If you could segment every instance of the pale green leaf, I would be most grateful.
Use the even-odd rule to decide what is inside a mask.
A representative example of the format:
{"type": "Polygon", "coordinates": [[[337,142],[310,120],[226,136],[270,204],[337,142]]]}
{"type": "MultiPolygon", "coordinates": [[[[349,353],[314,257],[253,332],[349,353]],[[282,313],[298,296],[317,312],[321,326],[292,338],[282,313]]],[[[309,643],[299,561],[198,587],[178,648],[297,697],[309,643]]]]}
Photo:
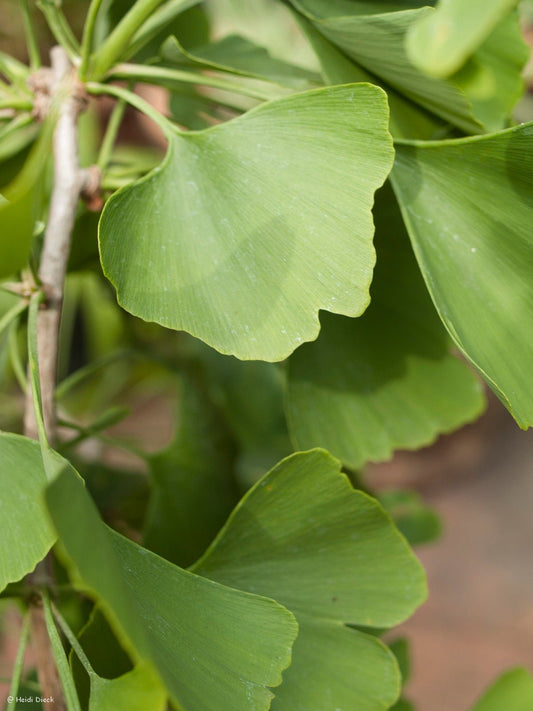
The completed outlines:
{"type": "Polygon", "coordinates": [[[50,512],[69,562],[70,571],[78,585],[98,600],[115,627],[121,633],[133,657],[150,661],[163,681],[171,697],[187,711],[267,711],[272,695],[267,687],[281,683],[281,673],[288,665],[297,627],[291,614],[274,601],[234,590],[183,570],[116,533],[103,524],[93,504],[80,481],[69,471],[62,473],[48,488],[46,495],[50,512]]]}
{"type": "Polygon", "coordinates": [[[393,183],[420,267],[440,316],[456,344],[507,406],[523,428],[533,424],[533,382],[530,365],[533,359],[533,292],[531,278],[533,271],[533,242],[531,232],[533,205],[531,200],[533,157],[532,145],[533,125],[529,124],[488,136],[450,141],[398,145],[393,183]]]}
{"type": "Polygon", "coordinates": [[[0,538],[0,591],[4,590],[8,583],[20,580],[23,576],[32,571],[38,562],[43,559],[55,541],[55,533],[50,523],[42,498],[47,481],[39,444],[27,438],[14,434],[0,433],[0,488],[2,492],[0,499],[0,521],[2,521],[2,534],[0,538]]]}
{"type": "Polygon", "coordinates": [[[372,242],[373,228],[370,210],[375,190],[382,184],[389,170],[393,147],[387,129],[388,112],[384,93],[379,88],[362,84],[321,89],[269,102],[228,123],[204,131],[171,135],[168,154],[161,167],[139,182],[116,193],[107,204],[100,223],[101,256],[105,273],[116,287],[120,303],[136,316],[176,329],[187,330],[221,351],[246,359],[281,360],[304,341],[315,339],[319,329],[318,309],[355,316],[361,314],[368,304],[368,289],[375,257],[372,242]]]}
{"type": "Polygon", "coordinates": [[[377,195],[375,212],[378,261],[371,292],[373,302],[362,317],[355,319],[322,314],[322,329],[318,340],[297,350],[290,358],[286,404],[290,432],[298,449],[323,446],[354,469],[369,461],[388,459],[397,448],[414,449],[430,443],[441,433],[450,431],[476,418],[484,408],[484,397],[481,385],[470,369],[451,354],[449,339],[433,306],[413,255],[392,191],[387,187],[377,195]]]}
{"type": "Polygon", "coordinates": [[[530,711],[533,707],[533,679],[530,673],[525,669],[517,668],[504,673],[476,704],[472,711],[530,711]]]}
{"type": "Polygon", "coordinates": [[[300,632],[294,648],[292,663],[272,704],[272,709],[279,711],[321,711],[328,709],[371,711],[387,708],[396,700],[399,689],[399,673],[389,651],[373,636],[345,627],[345,622],[370,627],[387,627],[404,620],[425,597],[423,570],[380,506],[364,493],[352,489],[346,477],[340,471],[340,463],[322,450],[296,454],[282,461],[247,493],[205,555],[194,567],[194,571],[237,588],[272,596],[293,611],[300,625],[300,632]]]}
{"type": "Polygon", "coordinates": [[[407,38],[407,51],[412,62],[423,71],[429,74],[440,77],[448,76],[459,70],[468,58],[487,38],[501,20],[518,4],[518,0],[441,0],[437,4],[435,11],[427,14],[412,26],[407,38]]]}
{"type": "Polygon", "coordinates": [[[474,114],[489,131],[495,131],[508,126],[509,115],[524,90],[522,71],[528,59],[530,51],[523,39],[518,14],[512,13],[501,21],[467,62],[452,78],[453,82],[460,87],[472,104],[474,114]]]}

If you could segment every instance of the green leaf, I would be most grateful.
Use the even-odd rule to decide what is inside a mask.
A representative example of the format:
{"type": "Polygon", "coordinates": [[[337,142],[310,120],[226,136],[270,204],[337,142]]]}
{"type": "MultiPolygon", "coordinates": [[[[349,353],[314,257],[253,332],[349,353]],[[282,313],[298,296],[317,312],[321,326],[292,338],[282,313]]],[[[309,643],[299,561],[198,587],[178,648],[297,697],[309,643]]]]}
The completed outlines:
{"type": "Polygon", "coordinates": [[[533,707],[533,679],[530,673],[525,669],[517,668],[504,673],[477,703],[471,711],[530,711],[533,707]]]}
{"type": "Polygon", "coordinates": [[[238,499],[236,483],[234,477],[235,445],[220,414],[202,390],[191,378],[183,376],[179,396],[178,429],[173,442],[167,449],[151,457],[149,463],[153,484],[144,539],[146,547],[173,562],[183,566],[189,565],[203,553],[228,516],[238,499]]]}
{"type": "Polygon", "coordinates": [[[161,49],[162,58],[174,65],[214,70],[278,83],[284,86],[307,88],[310,83],[320,84],[320,79],[315,73],[272,57],[266,49],[246,38],[236,35],[229,35],[217,41],[202,47],[195,48],[193,52],[185,49],[175,37],[169,37],[161,49]]]}
{"type": "Polygon", "coordinates": [[[272,694],[267,687],[281,683],[281,673],[290,661],[291,648],[297,629],[293,616],[274,601],[233,590],[183,570],[119,535],[104,525],[80,481],[68,471],[61,474],[49,487],[46,494],[49,509],[67,557],[72,575],[79,586],[97,599],[117,631],[121,632],[133,658],[150,661],[160,676],[173,700],[187,711],[267,711],[272,694]]]}
{"type": "Polygon", "coordinates": [[[207,553],[193,568],[195,572],[237,588],[272,596],[293,611],[298,620],[300,632],[294,648],[292,663],[272,704],[273,711],[323,711],[327,709],[370,711],[387,708],[396,700],[399,689],[399,673],[391,654],[376,637],[346,627],[343,623],[384,628],[404,620],[425,597],[425,586],[423,570],[380,506],[364,493],[352,489],[347,479],[340,471],[340,463],[323,450],[296,454],[284,460],[251,489],[237,507],[207,553]]]}
{"type": "Polygon", "coordinates": [[[44,126],[40,136],[30,153],[21,171],[16,177],[2,192],[4,201],[0,200],[0,278],[9,276],[27,265],[35,224],[40,215],[44,190],[45,170],[50,150],[53,126],[53,121],[49,120],[44,126]]]}
{"type": "Polygon", "coordinates": [[[482,411],[485,403],[481,384],[466,365],[451,355],[449,339],[432,304],[413,255],[392,191],[388,187],[377,194],[375,214],[378,261],[371,293],[373,302],[361,318],[353,319],[322,314],[322,332],[316,342],[302,346],[290,357],[286,406],[290,431],[297,448],[324,447],[355,470],[366,462],[388,459],[397,448],[414,449],[432,442],[441,433],[450,431],[476,418],[482,411]]]}
{"type": "Polygon", "coordinates": [[[531,52],[523,39],[518,13],[511,13],[508,17],[501,21],[477,51],[453,77],[453,81],[462,89],[472,104],[474,114],[490,132],[509,126],[509,115],[524,91],[524,83],[522,72],[531,52]]]}
{"type": "MultiPolygon", "coordinates": [[[[77,637],[83,652],[89,660],[94,675],[106,679],[113,679],[124,675],[132,670],[133,666],[128,656],[113,633],[104,615],[96,605],[92,611],[88,620],[77,637]]],[[[79,698],[83,709],[87,709],[89,700],[91,677],[77,655],[72,648],[69,659],[79,698]]]]}
{"type": "Polygon", "coordinates": [[[202,374],[208,386],[211,397],[223,413],[240,448],[236,464],[236,472],[240,483],[247,489],[280,460],[294,451],[290,441],[283,406],[284,376],[280,366],[260,361],[240,361],[230,356],[223,356],[199,341],[191,338],[187,351],[188,356],[202,366],[202,374]]]}
{"type": "Polygon", "coordinates": [[[407,38],[407,52],[413,64],[428,74],[439,77],[449,76],[461,68],[465,62],[484,41],[496,27],[499,22],[518,4],[518,0],[440,0],[434,12],[428,13],[412,26],[407,38]]]}
{"type": "Polygon", "coordinates": [[[168,154],[161,167],[139,182],[118,192],[107,202],[100,224],[101,258],[106,275],[116,287],[120,304],[134,315],[176,329],[187,330],[221,351],[245,359],[282,360],[303,341],[315,339],[319,329],[317,313],[321,308],[354,316],[363,312],[368,302],[368,289],[374,262],[371,209],[374,191],[385,181],[392,155],[385,96],[376,86],[350,85],[316,90],[269,102],[228,123],[200,132],[171,135],[168,154]]]}
{"type": "Polygon", "coordinates": [[[367,3],[356,0],[348,2],[325,0],[290,0],[292,5],[313,23],[322,35],[357,64],[402,95],[425,109],[469,133],[480,131],[481,126],[472,113],[472,107],[462,91],[451,81],[428,76],[412,65],[406,53],[405,46],[406,36],[412,25],[434,11],[429,7],[415,7],[426,3],[415,2],[367,3]]]}
{"type": "Polygon", "coordinates": [[[531,283],[533,264],[531,177],[533,162],[532,141],[533,123],[484,137],[429,143],[421,142],[399,145],[393,176],[393,183],[420,267],[434,302],[446,327],[459,348],[511,411],[521,427],[533,424],[533,379],[529,376],[533,353],[533,293],[531,283]]]}
{"type": "Polygon", "coordinates": [[[399,530],[406,538],[411,545],[419,545],[437,540],[441,533],[441,523],[437,513],[431,508],[426,506],[417,492],[408,490],[391,490],[379,493],[379,501],[390,514],[399,530]]]}
{"type": "Polygon", "coordinates": [[[89,706],[89,711],[135,711],[163,711],[167,708],[166,701],[167,696],[165,690],[157,676],[147,664],[142,663],[129,672],[114,679],[105,679],[95,674],[91,679],[91,690],[89,706]]]}
{"type": "Polygon", "coordinates": [[[331,85],[358,82],[367,82],[379,85],[387,91],[390,113],[390,130],[393,137],[408,138],[420,138],[429,139],[442,132],[446,127],[446,123],[421,108],[362,68],[321,34],[312,22],[302,15],[294,13],[302,30],[312,47],[320,63],[323,77],[326,83],[331,85]]]}
{"type": "Polygon", "coordinates": [[[2,493],[0,500],[0,519],[2,523],[2,534],[0,538],[0,591],[4,590],[8,583],[20,580],[23,576],[32,571],[38,562],[43,559],[55,541],[55,532],[50,524],[47,512],[42,500],[42,495],[47,481],[39,444],[24,437],[14,434],[0,433],[0,489],[2,493]]]}

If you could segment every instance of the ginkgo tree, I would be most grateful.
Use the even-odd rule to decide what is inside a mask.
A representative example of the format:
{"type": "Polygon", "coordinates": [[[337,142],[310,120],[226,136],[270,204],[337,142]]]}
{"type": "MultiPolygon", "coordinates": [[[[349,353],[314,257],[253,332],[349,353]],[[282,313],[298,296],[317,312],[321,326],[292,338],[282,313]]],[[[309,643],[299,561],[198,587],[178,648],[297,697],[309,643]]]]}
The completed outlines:
{"type": "MultiPolygon", "coordinates": [[[[440,524],[412,491],[380,495],[367,489],[362,471],[367,462],[387,460],[396,449],[417,449],[477,418],[485,408],[484,380],[524,429],[533,424],[533,285],[533,124],[513,125],[512,110],[523,90],[521,72],[528,57],[514,1],[294,0],[233,4],[239,11],[272,13],[307,50],[307,65],[290,56],[276,57],[248,34],[221,33],[222,2],[191,0],[96,0],[77,4],[83,23],[57,0],[19,3],[29,62],[0,51],[0,368],[5,397],[0,436],[0,592],[18,603],[24,619],[7,708],[17,709],[28,687],[53,700],[47,709],[161,711],[169,705],[183,711],[403,711],[414,708],[401,694],[406,645],[383,634],[411,615],[427,596],[423,569],[409,546],[436,536],[440,524]],[[147,384],[175,403],[174,433],[158,451],[116,433],[132,395],[147,384]],[[164,155],[148,141],[128,145],[118,134],[136,111],[157,126],[166,146],[164,155]],[[37,682],[23,672],[28,638],[36,648],[37,682]],[[137,87],[159,87],[168,109],[160,112],[137,87]],[[47,62],[40,37],[43,26],[54,40],[47,62]],[[128,450],[129,459],[116,464],[116,451],[128,450]],[[99,123],[112,102],[102,135],[99,123]]],[[[531,709],[533,679],[519,668],[498,679],[474,711],[531,709]]]]}

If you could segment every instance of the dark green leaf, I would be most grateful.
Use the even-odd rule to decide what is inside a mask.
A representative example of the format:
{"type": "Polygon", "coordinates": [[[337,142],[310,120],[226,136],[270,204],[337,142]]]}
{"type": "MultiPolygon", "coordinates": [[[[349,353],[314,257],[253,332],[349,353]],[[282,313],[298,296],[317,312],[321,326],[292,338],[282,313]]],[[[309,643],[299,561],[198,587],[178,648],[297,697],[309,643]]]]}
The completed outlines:
{"type": "Polygon", "coordinates": [[[189,565],[203,553],[230,513],[238,498],[234,475],[235,445],[220,414],[209,400],[206,393],[188,377],[183,376],[178,397],[179,402],[178,429],[173,442],[166,450],[151,457],[149,463],[153,481],[153,486],[144,539],[145,546],[175,563],[184,566],[189,565]]]}
{"type": "Polygon", "coordinates": [[[186,50],[175,37],[171,37],[167,40],[162,48],[162,56],[167,62],[180,66],[208,69],[271,81],[287,86],[306,88],[312,83],[319,84],[321,79],[314,73],[271,56],[267,50],[248,39],[237,35],[230,35],[203,47],[198,47],[192,52],[186,50]]]}
{"type": "Polygon", "coordinates": [[[372,302],[365,314],[357,320],[322,314],[322,333],[316,342],[302,346],[290,359],[287,396],[287,409],[290,433],[299,449],[322,445],[355,470],[366,462],[387,459],[397,448],[416,448],[431,443],[440,433],[452,430],[474,419],[481,413],[485,403],[481,384],[466,365],[451,355],[448,336],[440,323],[418,269],[392,192],[388,187],[377,194],[375,211],[378,263],[371,291],[372,302]]]}

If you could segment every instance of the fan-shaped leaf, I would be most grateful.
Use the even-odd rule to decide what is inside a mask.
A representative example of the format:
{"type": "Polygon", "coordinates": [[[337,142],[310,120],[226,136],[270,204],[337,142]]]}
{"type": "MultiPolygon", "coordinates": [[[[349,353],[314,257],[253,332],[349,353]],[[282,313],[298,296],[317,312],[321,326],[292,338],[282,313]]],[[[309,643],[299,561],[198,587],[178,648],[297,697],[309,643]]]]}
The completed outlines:
{"type": "Polygon", "coordinates": [[[297,627],[291,614],[274,601],[233,590],[183,570],[121,536],[104,525],[79,479],[70,470],[60,474],[47,490],[46,496],[52,518],[69,561],[72,575],[81,587],[97,598],[116,628],[121,631],[133,657],[150,661],[162,679],[171,697],[187,711],[267,711],[272,695],[268,688],[281,683],[281,673],[288,664],[297,627]]]}
{"type": "Polygon", "coordinates": [[[371,292],[372,304],[361,318],[353,319],[323,314],[321,334],[316,342],[302,346],[290,358],[286,405],[290,431],[298,448],[325,447],[354,469],[367,462],[388,459],[396,448],[415,448],[429,444],[439,434],[456,428],[477,417],[483,409],[484,399],[481,384],[467,366],[451,355],[449,339],[439,320],[417,266],[392,191],[387,187],[377,195],[375,213],[378,262],[371,292]]]}
{"type": "Polygon", "coordinates": [[[272,705],[275,711],[322,711],[326,709],[377,711],[393,704],[399,692],[399,674],[389,651],[374,637],[344,626],[344,622],[371,627],[388,627],[407,617],[425,596],[424,572],[381,507],[364,493],[352,489],[346,477],[340,471],[340,463],[322,450],[296,454],[284,460],[251,489],[237,507],[208,552],[193,568],[196,572],[237,588],[273,596],[294,612],[299,622],[300,632],[295,644],[292,663],[272,705]]]}
{"type": "Polygon", "coordinates": [[[393,176],[393,183],[420,267],[440,316],[456,344],[507,406],[523,428],[533,424],[533,382],[530,365],[533,359],[533,291],[531,277],[533,270],[533,239],[531,233],[533,206],[531,198],[533,167],[533,123],[488,136],[450,141],[399,145],[393,176]]]}
{"type": "Polygon", "coordinates": [[[374,258],[371,208],[374,192],[386,178],[392,155],[385,95],[379,88],[366,85],[350,85],[316,90],[269,102],[228,123],[204,131],[172,135],[165,163],[143,180],[116,193],[105,206],[100,225],[101,256],[105,272],[116,287],[121,305],[137,316],[192,333],[219,350],[245,359],[282,360],[303,341],[315,339],[319,328],[317,313],[320,308],[356,316],[366,309],[374,258]]]}

